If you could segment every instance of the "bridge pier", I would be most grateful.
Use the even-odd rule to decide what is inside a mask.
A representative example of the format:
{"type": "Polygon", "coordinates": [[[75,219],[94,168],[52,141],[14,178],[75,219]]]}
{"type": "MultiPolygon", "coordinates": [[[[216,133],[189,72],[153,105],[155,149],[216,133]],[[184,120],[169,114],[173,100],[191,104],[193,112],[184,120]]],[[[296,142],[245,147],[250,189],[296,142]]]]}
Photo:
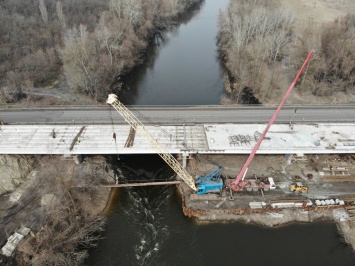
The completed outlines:
{"type": "Polygon", "coordinates": [[[83,158],[81,154],[77,155],[75,155],[74,158],[74,160],[76,164],[80,164],[83,160],[83,158]]]}
{"type": "Polygon", "coordinates": [[[177,160],[179,161],[181,160],[182,167],[186,169],[187,165],[187,160],[189,156],[189,152],[183,152],[179,154],[177,154],[177,160]]]}
{"type": "Polygon", "coordinates": [[[182,152],[182,164],[183,168],[185,168],[186,170],[187,162],[187,158],[189,154],[188,152],[184,152],[183,154],[182,152]]]}
{"type": "Polygon", "coordinates": [[[294,154],[285,154],[286,160],[288,165],[291,164],[292,159],[293,155],[294,154]]]}

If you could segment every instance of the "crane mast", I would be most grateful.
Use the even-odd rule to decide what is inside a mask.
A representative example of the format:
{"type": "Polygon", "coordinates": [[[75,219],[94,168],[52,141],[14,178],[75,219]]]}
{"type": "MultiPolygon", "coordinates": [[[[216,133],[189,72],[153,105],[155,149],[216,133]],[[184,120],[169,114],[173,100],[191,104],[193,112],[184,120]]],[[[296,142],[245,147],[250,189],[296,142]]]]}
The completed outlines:
{"type": "Polygon", "coordinates": [[[243,185],[241,182],[244,178],[251,162],[253,160],[254,156],[259,148],[260,145],[268,131],[271,126],[275,120],[279,112],[289,96],[295,85],[298,79],[307,65],[312,56],[315,50],[311,50],[295,78],[284,96],[277,109],[274,113],[269,122],[263,133],[257,142],[249,156],[243,166],[241,170],[234,181],[229,184],[229,187],[236,192],[242,189],[243,189],[243,185]]]}
{"type": "Polygon", "coordinates": [[[148,132],[143,124],[130,112],[128,108],[123,105],[118,99],[118,97],[114,94],[109,94],[107,101],[107,103],[111,104],[116,110],[125,120],[128,123],[139,133],[141,133],[149,143],[156,151],[160,156],[177,174],[179,176],[183,179],[185,183],[195,191],[197,191],[194,180],[174,157],[163,148],[152,135],[148,132]]]}

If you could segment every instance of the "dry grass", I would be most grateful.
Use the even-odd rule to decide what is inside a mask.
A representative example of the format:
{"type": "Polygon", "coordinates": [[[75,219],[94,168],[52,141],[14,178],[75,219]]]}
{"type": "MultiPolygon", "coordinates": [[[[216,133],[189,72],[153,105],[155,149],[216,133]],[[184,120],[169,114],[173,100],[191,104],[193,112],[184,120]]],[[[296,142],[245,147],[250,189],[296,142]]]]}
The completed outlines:
{"type": "Polygon", "coordinates": [[[349,13],[354,15],[355,11],[355,1],[351,0],[296,0],[280,0],[281,4],[285,7],[293,11],[297,17],[298,23],[301,26],[306,23],[311,22],[319,24],[325,23],[333,21],[337,18],[344,16],[349,13]]]}

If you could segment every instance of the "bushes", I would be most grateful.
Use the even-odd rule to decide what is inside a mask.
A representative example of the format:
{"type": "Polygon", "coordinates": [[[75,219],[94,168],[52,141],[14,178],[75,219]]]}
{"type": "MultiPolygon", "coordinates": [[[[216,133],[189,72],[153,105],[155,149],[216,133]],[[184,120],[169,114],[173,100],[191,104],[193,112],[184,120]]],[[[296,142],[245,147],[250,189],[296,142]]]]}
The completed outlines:
{"type": "Polygon", "coordinates": [[[159,30],[168,26],[169,19],[179,13],[197,0],[186,2],[184,5],[175,0],[169,1],[165,0],[147,1],[138,0],[134,1],[128,0],[109,0],[109,10],[101,13],[100,19],[93,31],[89,31],[86,27],[82,25],[66,30],[63,47],[60,54],[64,65],[64,72],[69,82],[70,86],[80,91],[91,95],[98,101],[104,101],[112,87],[119,87],[114,84],[118,77],[124,75],[128,72],[136,65],[140,63],[142,55],[147,47],[149,39],[153,36],[157,29],[154,25],[159,25],[159,30]]]}
{"type": "Polygon", "coordinates": [[[219,23],[220,32],[219,37],[219,48],[233,81],[231,82],[230,95],[232,101],[239,103],[246,103],[242,99],[244,88],[250,88],[255,97],[264,102],[278,103],[283,94],[279,92],[289,84],[304,61],[310,49],[315,49],[315,53],[304,76],[302,91],[315,96],[331,96],[338,92],[350,94],[355,94],[355,68],[353,63],[355,59],[355,48],[354,44],[355,34],[355,15],[349,15],[326,25],[317,25],[310,23],[298,32],[296,39],[292,14],[284,10],[276,7],[272,0],[264,1],[257,0],[253,1],[233,0],[227,10],[221,13],[219,23]]]}
{"type": "MultiPolygon", "coordinates": [[[[316,96],[329,96],[339,92],[350,94],[355,94],[355,69],[354,65],[355,57],[355,48],[354,44],[355,34],[355,15],[348,15],[331,23],[322,26],[310,25],[301,32],[301,37],[296,44],[293,54],[296,58],[304,57],[307,49],[314,48],[316,52],[313,59],[310,63],[307,75],[304,82],[309,92],[316,96]]],[[[302,64],[299,61],[298,65],[302,64]]]]}
{"type": "Polygon", "coordinates": [[[1,222],[9,228],[23,224],[32,229],[32,234],[19,247],[15,258],[20,265],[81,265],[88,254],[88,248],[96,245],[105,224],[105,219],[101,214],[109,193],[109,189],[105,189],[99,185],[108,181],[111,177],[111,172],[106,172],[107,165],[103,157],[87,157],[85,162],[80,165],[71,164],[55,156],[37,156],[36,179],[25,189],[21,199],[21,203],[12,208],[13,214],[1,222]]]}
{"type": "Polygon", "coordinates": [[[279,84],[275,83],[278,76],[274,66],[280,64],[287,54],[288,47],[293,37],[292,26],[294,22],[294,18],[290,12],[286,10],[278,8],[272,0],[265,1],[261,0],[251,1],[239,0],[235,0],[230,2],[228,9],[220,13],[219,22],[219,48],[229,70],[235,80],[232,84],[232,100],[236,102],[241,102],[241,95],[246,88],[254,93],[258,97],[263,98],[263,94],[267,93],[271,84],[273,88],[278,89],[279,84]]]}
{"type": "MultiPolygon", "coordinates": [[[[73,1],[69,0],[25,1],[0,1],[0,33],[2,37],[0,41],[1,48],[0,55],[0,91],[9,90],[15,90],[19,87],[44,86],[52,84],[63,71],[70,86],[80,92],[90,95],[98,101],[104,100],[118,76],[126,73],[141,60],[141,56],[146,48],[149,40],[155,32],[167,26],[172,18],[200,0],[151,0],[147,1],[139,0],[83,0],[73,1]]],[[[0,101],[5,102],[15,100],[3,97],[0,101]]]]}

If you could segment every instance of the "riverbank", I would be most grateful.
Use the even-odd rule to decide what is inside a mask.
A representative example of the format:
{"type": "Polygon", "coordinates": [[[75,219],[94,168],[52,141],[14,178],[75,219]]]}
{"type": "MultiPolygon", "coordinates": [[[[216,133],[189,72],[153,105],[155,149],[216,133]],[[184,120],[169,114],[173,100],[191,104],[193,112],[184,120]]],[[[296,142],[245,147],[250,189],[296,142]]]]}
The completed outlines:
{"type": "Polygon", "coordinates": [[[196,219],[199,224],[212,223],[218,223],[241,222],[247,224],[253,224],[273,228],[277,228],[281,226],[285,226],[296,223],[314,223],[322,221],[328,221],[336,224],[338,229],[339,235],[343,236],[345,242],[352,247],[352,248],[355,253],[355,216],[350,216],[345,207],[335,207],[334,209],[320,208],[314,208],[318,210],[311,210],[311,208],[303,209],[276,209],[250,210],[234,209],[236,210],[192,210],[183,205],[183,211],[186,216],[196,219]]]}
{"type": "Polygon", "coordinates": [[[225,83],[225,88],[228,96],[220,102],[226,104],[236,103],[241,104],[259,103],[266,104],[276,104],[280,102],[285,92],[303,63],[310,49],[315,49],[314,54],[298,83],[296,88],[291,94],[287,102],[291,104],[308,104],[313,103],[342,104],[355,102],[353,83],[354,74],[350,71],[354,57],[354,52],[352,46],[354,23],[352,22],[355,15],[355,7],[352,1],[315,1],[311,3],[305,1],[269,0],[255,5],[237,0],[233,0],[226,11],[221,15],[219,25],[218,46],[228,77],[225,83]],[[342,64],[334,67],[332,62],[342,61],[342,64]],[[238,28],[232,25],[244,25],[238,28]],[[261,27],[257,25],[268,25],[268,27],[261,27]],[[242,23],[246,20],[250,23],[242,23]]]}
{"type": "MultiPolygon", "coordinates": [[[[351,179],[354,174],[354,157],[340,157],[335,155],[305,156],[288,160],[286,156],[272,156],[260,155],[255,157],[246,177],[248,179],[250,175],[265,176],[272,176],[276,185],[276,189],[267,191],[253,191],[231,192],[226,186],[220,194],[195,195],[185,183],[181,184],[178,188],[182,201],[182,208],[185,215],[191,217],[196,218],[199,223],[220,222],[242,222],[248,224],[254,224],[269,227],[277,227],[295,223],[312,223],[320,221],[328,221],[336,223],[340,235],[344,236],[345,241],[355,250],[355,218],[352,213],[355,202],[353,197],[354,186],[353,182],[343,182],[340,177],[344,174],[351,179]],[[349,169],[349,173],[344,173],[339,176],[335,175],[331,178],[324,179],[324,170],[327,177],[327,166],[330,162],[336,168],[343,164],[344,169],[349,169]],[[291,192],[289,188],[294,182],[300,182],[308,188],[308,193],[301,193],[291,192]],[[340,205],[332,201],[326,206],[319,203],[332,197],[344,200],[345,204],[340,205]],[[312,173],[312,178],[308,179],[309,173],[312,173]]],[[[194,176],[204,175],[214,169],[216,165],[223,165],[224,169],[222,173],[225,184],[232,180],[229,176],[234,176],[241,167],[246,157],[232,155],[214,156],[210,155],[203,158],[195,158],[190,160],[189,171],[194,176]]]]}
{"type": "Polygon", "coordinates": [[[23,13],[23,10],[39,8],[31,2],[21,6],[4,3],[0,6],[10,14],[8,18],[11,24],[4,26],[18,33],[14,36],[10,35],[2,41],[3,47],[9,47],[2,64],[0,94],[0,104],[12,103],[18,103],[22,105],[37,105],[76,104],[104,102],[108,94],[112,92],[117,93],[122,89],[124,77],[144,61],[150,45],[163,39],[165,34],[184,21],[186,14],[190,14],[202,4],[204,0],[176,1],[168,2],[164,0],[160,0],[152,2],[138,1],[133,5],[120,1],[82,1],[75,6],[71,3],[46,3],[40,0],[40,12],[23,13]],[[32,28],[37,29],[43,35],[39,46],[37,31],[26,31],[17,24],[27,23],[32,28]],[[27,42],[29,49],[25,49],[19,45],[10,45],[17,40],[15,38],[37,39],[27,42]],[[48,12],[52,13],[53,17],[48,18],[48,12]],[[74,12],[79,8],[83,12],[74,12]],[[21,22],[18,21],[18,16],[22,18],[21,22]]]}
{"type": "MultiPolygon", "coordinates": [[[[12,192],[8,192],[1,195],[0,206],[0,235],[2,240],[1,247],[5,244],[7,238],[21,225],[31,229],[30,235],[20,242],[14,257],[1,256],[0,261],[5,265],[19,264],[24,265],[59,265],[63,263],[71,265],[81,264],[87,255],[87,251],[84,247],[88,248],[96,244],[99,237],[98,233],[103,230],[105,223],[105,215],[104,211],[110,196],[110,188],[102,188],[100,184],[110,182],[113,178],[113,173],[110,166],[102,156],[87,156],[80,165],[75,164],[74,159],[57,156],[22,156],[27,157],[33,167],[27,175],[22,177],[21,181],[12,192]]],[[[11,156],[7,156],[7,161],[11,161],[11,156]]]]}

